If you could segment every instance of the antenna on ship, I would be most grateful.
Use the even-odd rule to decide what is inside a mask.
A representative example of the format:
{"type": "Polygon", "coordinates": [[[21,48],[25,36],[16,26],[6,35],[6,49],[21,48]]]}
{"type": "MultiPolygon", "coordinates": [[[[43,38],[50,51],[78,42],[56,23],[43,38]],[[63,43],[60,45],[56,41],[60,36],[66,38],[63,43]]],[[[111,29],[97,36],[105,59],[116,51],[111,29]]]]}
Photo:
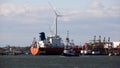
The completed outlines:
{"type": "Polygon", "coordinates": [[[51,27],[49,25],[49,28],[51,36],[55,35],[54,34],[51,27]]]}
{"type": "Polygon", "coordinates": [[[110,37],[108,37],[108,42],[110,42],[110,37]]]}
{"type": "Polygon", "coordinates": [[[66,39],[67,45],[68,45],[70,41],[69,38],[69,31],[67,31],[67,35],[66,39]]]}
{"type": "Polygon", "coordinates": [[[101,36],[99,36],[99,42],[101,42],[101,36]]]}
{"type": "Polygon", "coordinates": [[[96,34],[94,37],[94,40],[93,40],[95,44],[96,40],[96,34]]]}
{"type": "Polygon", "coordinates": [[[57,34],[58,30],[57,32],[58,28],[57,21],[58,21],[58,17],[61,17],[63,15],[59,15],[53,7],[51,3],[48,1],[48,3],[52,9],[55,15],[55,19],[56,27],[56,32],[55,36],[57,37],[57,34]]]}
{"type": "Polygon", "coordinates": [[[104,36],[103,42],[105,43],[106,39],[105,41],[106,38],[104,36]]]}

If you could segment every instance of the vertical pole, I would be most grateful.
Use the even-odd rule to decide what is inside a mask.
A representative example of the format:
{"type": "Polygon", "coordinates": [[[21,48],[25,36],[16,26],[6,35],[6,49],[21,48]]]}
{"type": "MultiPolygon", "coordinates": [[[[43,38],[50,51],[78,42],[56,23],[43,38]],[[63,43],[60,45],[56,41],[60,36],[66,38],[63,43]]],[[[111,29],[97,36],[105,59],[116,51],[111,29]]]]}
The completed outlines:
{"type": "Polygon", "coordinates": [[[110,37],[108,37],[108,42],[110,42],[110,37]]]}
{"type": "Polygon", "coordinates": [[[56,22],[55,20],[56,24],[56,38],[57,36],[57,14],[56,17],[56,22]]]}
{"type": "Polygon", "coordinates": [[[105,42],[105,38],[104,36],[103,42],[105,42]]]}
{"type": "Polygon", "coordinates": [[[101,36],[99,36],[99,42],[101,42],[101,36]]]}
{"type": "Polygon", "coordinates": [[[94,36],[94,40],[93,40],[95,44],[96,40],[96,36],[94,36]]]}

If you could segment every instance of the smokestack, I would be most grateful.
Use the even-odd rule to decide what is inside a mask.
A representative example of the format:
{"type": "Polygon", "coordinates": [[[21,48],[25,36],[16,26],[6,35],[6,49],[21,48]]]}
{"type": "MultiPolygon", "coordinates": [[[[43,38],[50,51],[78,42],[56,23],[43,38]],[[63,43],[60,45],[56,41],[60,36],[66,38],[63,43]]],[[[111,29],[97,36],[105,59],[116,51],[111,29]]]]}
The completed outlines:
{"type": "Polygon", "coordinates": [[[94,36],[94,42],[96,42],[96,36],[94,36]]]}
{"type": "Polygon", "coordinates": [[[105,38],[104,36],[103,42],[105,42],[105,38]]]}
{"type": "Polygon", "coordinates": [[[99,36],[99,42],[101,42],[101,36],[99,36]]]}
{"type": "Polygon", "coordinates": [[[110,37],[108,37],[108,42],[110,42],[110,37]]]}
{"type": "Polygon", "coordinates": [[[42,41],[46,40],[45,34],[46,33],[42,32],[38,34],[40,34],[39,38],[40,36],[40,41],[42,41]]]}

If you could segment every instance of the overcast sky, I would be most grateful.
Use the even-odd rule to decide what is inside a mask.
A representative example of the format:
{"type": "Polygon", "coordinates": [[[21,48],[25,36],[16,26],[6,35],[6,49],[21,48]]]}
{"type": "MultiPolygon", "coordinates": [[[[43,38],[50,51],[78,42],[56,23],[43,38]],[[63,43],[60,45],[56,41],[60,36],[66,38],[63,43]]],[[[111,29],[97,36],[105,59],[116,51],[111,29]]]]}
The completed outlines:
{"type": "Polygon", "coordinates": [[[73,39],[75,43],[75,44],[79,45],[89,41],[89,40],[93,39],[93,36],[96,35],[98,39],[98,36],[101,35],[103,39],[103,37],[107,37],[105,38],[111,37],[111,41],[120,41],[120,0],[0,0],[0,46],[12,45],[21,46],[30,46],[31,42],[33,41],[33,37],[37,37],[35,38],[39,39],[39,33],[41,32],[45,32],[48,37],[50,34],[55,34],[55,15],[53,11],[53,9],[58,13],[56,14],[62,15],[62,17],[59,17],[58,22],[58,33],[63,39],[65,41],[67,31],[69,31],[70,40],[71,39],[73,39]],[[49,2],[52,4],[53,8],[51,8],[51,5],[50,7],[49,2]],[[52,33],[51,32],[52,29],[52,33]]]}

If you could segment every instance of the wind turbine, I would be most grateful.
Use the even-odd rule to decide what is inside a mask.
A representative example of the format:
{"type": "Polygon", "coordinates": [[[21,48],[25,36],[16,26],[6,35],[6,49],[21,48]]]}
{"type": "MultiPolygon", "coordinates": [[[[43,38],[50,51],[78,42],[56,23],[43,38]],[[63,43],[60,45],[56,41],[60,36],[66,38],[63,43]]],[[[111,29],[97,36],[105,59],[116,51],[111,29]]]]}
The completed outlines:
{"type": "Polygon", "coordinates": [[[53,7],[51,3],[49,1],[48,3],[52,9],[55,15],[55,20],[56,28],[56,32],[55,36],[57,37],[58,27],[57,23],[58,19],[58,17],[61,17],[63,15],[59,15],[53,7]]]}

